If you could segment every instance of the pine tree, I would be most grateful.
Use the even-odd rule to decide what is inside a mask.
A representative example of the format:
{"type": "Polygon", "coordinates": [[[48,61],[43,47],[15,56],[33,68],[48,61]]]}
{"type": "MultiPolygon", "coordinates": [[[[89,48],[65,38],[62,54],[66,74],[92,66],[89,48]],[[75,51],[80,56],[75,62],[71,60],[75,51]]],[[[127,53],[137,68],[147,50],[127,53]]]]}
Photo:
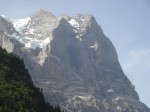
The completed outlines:
{"type": "Polygon", "coordinates": [[[37,88],[34,86],[30,76],[23,62],[23,60],[19,59],[19,57],[11,53],[7,53],[5,49],[0,48],[0,112],[61,112],[60,107],[58,106],[54,107],[49,104],[46,102],[42,93],[42,89],[38,88],[37,88]]]}

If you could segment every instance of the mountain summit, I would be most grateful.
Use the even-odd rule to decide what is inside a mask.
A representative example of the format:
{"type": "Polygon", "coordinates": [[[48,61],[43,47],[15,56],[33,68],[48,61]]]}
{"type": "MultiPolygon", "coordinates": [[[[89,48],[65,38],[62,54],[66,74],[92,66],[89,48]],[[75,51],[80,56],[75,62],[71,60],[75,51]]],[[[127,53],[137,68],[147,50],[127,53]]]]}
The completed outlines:
{"type": "Polygon", "coordinates": [[[41,10],[36,12],[28,18],[15,20],[4,17],[0,17],[0,46],[8,51],[13,53],[19,56],[24,59],[25,64],[28,69],[34,83],[34,85],[43,89],[44,96],[47,101],[54,104],[59,104],[62,108],[68,112],[150,112],[149,108],[141,102],[139,101],[139,97],[134,88],[134,87],[124,73],[118,61],[118,57],[115,49],[111,41],[104,34],[101,28],[98,24],[93,16],[85,14],[79,14],[75,16],[71,17],[64,15],[56,16],[51,13],[46,11],[41,10]]]}

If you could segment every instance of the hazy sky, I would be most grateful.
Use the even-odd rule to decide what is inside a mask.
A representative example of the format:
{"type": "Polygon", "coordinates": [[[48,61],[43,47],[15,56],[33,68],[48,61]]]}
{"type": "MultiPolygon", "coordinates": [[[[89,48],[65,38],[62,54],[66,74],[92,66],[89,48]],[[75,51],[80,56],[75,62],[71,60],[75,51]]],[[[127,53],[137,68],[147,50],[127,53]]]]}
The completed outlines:
{"type": "Polygon", "coordinates": [[[125,73],[136,87],[138,93],[142,102],[146,103],[146,105],[150,107],[150,78],[149,72],[150,70],[150,0],[0,0],[0,13],[12,18],[24,18],[29,16],[35,11],[40,9],[44,9],[53,13],[57,15],[64,13],[72,16],[81,13],[86,13],[94,15],[94,16],[102,28],[106,36],[111,39],[118,53],[120,63],[125,73]]]}

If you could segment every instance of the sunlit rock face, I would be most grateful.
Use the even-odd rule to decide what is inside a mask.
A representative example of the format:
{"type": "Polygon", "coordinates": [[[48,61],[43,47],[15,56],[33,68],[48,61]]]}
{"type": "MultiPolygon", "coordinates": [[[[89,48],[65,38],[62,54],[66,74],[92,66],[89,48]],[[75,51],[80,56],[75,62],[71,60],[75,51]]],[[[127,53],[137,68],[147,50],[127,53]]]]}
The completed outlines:
{"type": "Polygon", "coordinates": [[[59,104],[65,111],[70,112],[150,112],[149,108],[139,101],[138,94],[135,92],[134,87],[123,72],[119,63],[116,51],[111,41],[104,34],[101,28],[97,23],[94,17],[90,15],[81,14],[71,17],[64,15],[56,16],[49,12],[43,10],[39,10],[33,14],[29,17],[24,19],[10,19],[4,16],[0,16],[0,46],[4,48],[9,52],[13,52],[15,54],[19,56],[23,59],[35,85],[41,88],[43,88],[43,92],[46,100],[47,101],[53,104],[59,104]]]}

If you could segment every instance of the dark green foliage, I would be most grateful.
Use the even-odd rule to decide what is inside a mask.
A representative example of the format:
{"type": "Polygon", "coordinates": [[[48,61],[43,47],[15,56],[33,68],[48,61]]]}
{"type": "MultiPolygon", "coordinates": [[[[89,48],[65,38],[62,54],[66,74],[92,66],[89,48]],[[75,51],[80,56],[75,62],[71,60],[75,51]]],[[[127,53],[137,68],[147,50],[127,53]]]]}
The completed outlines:
{"type": "Polygon", "coordinates": [[[28,72],[25,68],[25,66],[22,59],[21,61],[18,56],[15,56],[11,53],[7,53],[4,49],[0,48],[0,112],[61,112],[59,106],[54,107],[45,102],[41,89],[35,87],[28,72]]]}

